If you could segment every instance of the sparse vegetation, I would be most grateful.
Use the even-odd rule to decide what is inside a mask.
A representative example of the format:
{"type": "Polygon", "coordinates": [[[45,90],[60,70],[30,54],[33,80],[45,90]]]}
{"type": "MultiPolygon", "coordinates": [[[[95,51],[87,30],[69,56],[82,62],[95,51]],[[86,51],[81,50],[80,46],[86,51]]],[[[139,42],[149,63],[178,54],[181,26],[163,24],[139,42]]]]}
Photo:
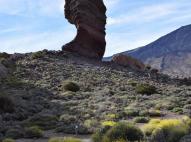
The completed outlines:
{"type": "Polygon", "coordinates": [[[25,132],[26,131],[25,133],[27,134],[25,134],[27,138],[39,138],[43,136],[43,131],[37,126],[31,126],[33,127],[26,128],[25,132]]]}
{"type": "Polygon", "coordinates": [[[4,52],[2,53],[0,53],[0,59],[6,59],[10,57],[10,55],[4,52]]]}
{"type": "Polygon", "coordinates": [[[129,79],[128,84],[134,87],[137,86],[138,83],[136,81],[130,80],[129,79]]]}
{"type": "Polygon", "coordinates": [[[81,140],[74,138],[52,138],[47,142],[83,142],[81,140]]]}
{"type": "Polygon", "coordinates": [[[54,128],[57,126],[55,125],[58,121],[58,118],[55,116],[49,115],[45,116],[47,115],[36,115],[38,116],[34,116],[25,122],[24,124],[26,127],[30,127],[37,126],[44,129],[45,130],[49,130],[54,128]]]}
{"type": "Polygon", "coordinates": [[[10,87],[20,88],[21,87],[24,85],[24,82],[23,82],[19,79],[16,77],[12,75],[12,76],[7,77],[5,80],[5,84],[9,86],[10,87]]]}
{"type": "Polygon", "coordinates": [[[6,138],[16,139],[24,137],[24,132],[19,130],[20,129],[16,129],[15,128],[7,130],[6,134],[5,135],[6,138]]]}
{"type": "Polygon", "coordinates": [[[32,53],[31,58],[34,59],[42,58],[45,54],[47,52],[43,51],[40,51],[32,53]]]}
{"type": "Polygon", "coordinates": [[[7,138],[8,139],[5,139],[1,142],[15,142],[15,140],[7,138]]]}
{"type": "MultiPolygon", "coordinates": [[[[0,112],[0,119],[2,127],[0,131],[0,136],[2,139],[7,138],[11,138],[15,139],[27,137],[25,133],[25,128],[29,128],[36,126],[44,131],[51,131],[69,134],[76,134],[76,129],[78,134],[91,134],[95,132],[97,133],[93,135],[94,142],[111,142],[108,136],[110,130],[115,128],[119,121],[126,122],[130,121],[136,123],[131,125],[141,126],[145,124],[135,124],[138,123],[146,123],[153,118],[179,118],[183,115],[190,115],[190,109],[191,99],[189,86],[181,85],[177,85],[177,81],[169,78],[162,78],[159,73],[159,80],[153,79],[148,77],[147,72],[139,73],[125,68],[119,67],[119,70],[114,67],[98,65],[94,67],[91,63],[84,61],[79,64],[78,60],[67,58],[71,56],[67,54],[68,57],[56,55],[56,57],[53,52],[45,55],[43,59],[31,59],[31,54],[27,55],[16,62],[16,69],[11,77],[6,79],[1,79],[0,92],[4,93],[6,97],[11,98],[14,104],[8,106],[14,106],[14,111],[11,113],[4,113],[0,112]],[[153,86],[156,90],[149,89],[144,87],[138,94],[137,91],[138,86],[143,84],[144,86],[148,85],[153,86]]],[[[155,137],[156,138],[163,131],[159,131],[159,126],[154,125],[155,127],[152,131],[148,129],[146,132],[148,139],[155,137]],[[148,136],[147,131],[151,133],[148,136]]],[[[118,139],[113,142],[125,142],[128,140],[118,139]]],[[[125,133],[122,130],[118,133],[125,133]]],[[[0,105],[1,106],[5,101],[3,101],[0,105]]],[[[160,119],[156,121],[161,121],[160,119]]]]}
{"type": "Polygon", "coordinates": [[[125,110],[126,115],[129,117],[134,117],[139,116],[139,110],[133,109],[129,109],[125,110]]]}

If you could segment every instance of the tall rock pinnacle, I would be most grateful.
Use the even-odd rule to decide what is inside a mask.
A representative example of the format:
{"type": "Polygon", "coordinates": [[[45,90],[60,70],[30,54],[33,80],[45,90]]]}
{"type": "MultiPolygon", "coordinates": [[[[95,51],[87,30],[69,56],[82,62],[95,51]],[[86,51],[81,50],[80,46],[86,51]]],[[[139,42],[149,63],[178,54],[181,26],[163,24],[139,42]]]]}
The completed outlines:
{"type": "Polygon", "coordinates": [[[65,16],[66,18],[70,23],[75,25],[77,29],[77,34],[74,40],[73,40],[69,43],[63,46],[61,50],[66,51],[74,52],[87,57],[98,59],[102,59],[103,56],[105,51],[106,43],[105,38],[106,32],[105,34],[106,16],[106,8],[104,4],[103,0],[65,0],[65,16]]]}

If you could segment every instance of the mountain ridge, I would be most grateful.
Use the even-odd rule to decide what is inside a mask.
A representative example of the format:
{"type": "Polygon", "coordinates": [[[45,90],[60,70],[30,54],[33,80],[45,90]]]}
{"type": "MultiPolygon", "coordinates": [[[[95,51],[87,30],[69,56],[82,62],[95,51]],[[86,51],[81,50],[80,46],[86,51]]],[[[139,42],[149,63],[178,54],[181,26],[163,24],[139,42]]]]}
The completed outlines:
{"type": "MultiPolygon", "coordinates": [[[[161,72],[172,76],[186,77],[191,76],[191,63],[189,62],[191,59],[191,24],[189,25],[183,26],[176,30],[169,33],[169,34],[165,35],[151,43],[145,46],[140,47],[129,51],[122,52],[121,54],[131,56],[140,60],[146,64],[148,64],[155,68],[159,69],[161,72]],[[176,67],[178,66],[179,68],[176,67]]],[[[105,60],[110,60],[110,58],[106,58],[105,60]]]]}

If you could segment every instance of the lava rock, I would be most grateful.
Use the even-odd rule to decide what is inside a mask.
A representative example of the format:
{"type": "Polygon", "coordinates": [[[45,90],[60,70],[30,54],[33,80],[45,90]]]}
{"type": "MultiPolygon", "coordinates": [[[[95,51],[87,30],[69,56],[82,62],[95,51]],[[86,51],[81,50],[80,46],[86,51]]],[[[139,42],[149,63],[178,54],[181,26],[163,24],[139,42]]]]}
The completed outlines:
{"type": "Polygon", "coordinates": [[[69,0],[65,0],[65,17],[67,18],[70,23],[75,25],[77,29],[77,34],[74,40],[67,44],[63,46],[62,50],[77,53],[83,56],[92,58],[99,59],[101,60],[104,54],[105,50],[106,43],[105,38],[106,32],[105,34],[106,16],[106,8],[104,4],[103,0],[77,0],[73,1],[69,0]]]}

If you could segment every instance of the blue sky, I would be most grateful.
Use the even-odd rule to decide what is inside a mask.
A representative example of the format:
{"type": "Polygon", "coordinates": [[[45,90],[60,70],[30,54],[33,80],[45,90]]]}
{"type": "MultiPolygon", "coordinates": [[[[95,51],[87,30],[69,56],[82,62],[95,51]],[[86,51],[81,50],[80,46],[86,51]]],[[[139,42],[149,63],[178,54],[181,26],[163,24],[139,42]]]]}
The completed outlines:
{"type": "MultiPolygon", "coordinates": [[[[191,24],[191,0],[126,0],[104,0],[108,9],[107,14],[108,18],[107,25],[107,48],[105,56],[109,56],[116,53],[136,48],[145,45],[170,32],[182,26],[191,24]]],[[[67,22],[67,21],[64,17],[64,0],[0,0],[0,52],[7,52],[11,53],[18,52],[23,53],[36,51],[44,49],[56,50],[60,50],[62,45],[70,41],[75,37],[76,31],[75,27],[67,22]]]]}

